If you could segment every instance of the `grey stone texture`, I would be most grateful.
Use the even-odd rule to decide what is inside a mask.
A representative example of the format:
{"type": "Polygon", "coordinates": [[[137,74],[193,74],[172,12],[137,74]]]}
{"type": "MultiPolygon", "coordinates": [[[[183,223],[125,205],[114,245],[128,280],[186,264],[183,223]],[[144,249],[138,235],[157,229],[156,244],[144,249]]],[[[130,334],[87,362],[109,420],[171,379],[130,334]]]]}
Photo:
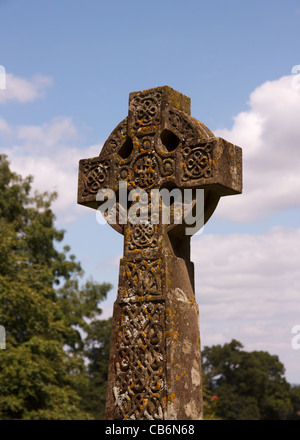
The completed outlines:
{"type": "MultiPolygon", "coordinates": [[[[195,300],[194,277],[194,267],[190,259],[190,236],[185,233],[186,223],[176,224],[171,218],[169,224],[157,223],[133,224],[129,221],[123,224],[117,215],[117,223],[110,225],[124,236],[124,255],[120,262],[118,294],[114,306],[106,405],[106,420],[199,420],[203,417],[199,320],[199,309],[195,300]]],[[[128,191],[140,188],[150,195],[151,189],[204,189],[204,224],[211,217],[222,196],[242,193],[242,148],[215,136],[207,127],[190,115],[190,99],[167,86],[130,93],[128,116],[111,132],[98,157],[81,160],[79,166],[78,203],[96,209],[101,205],[97,198],[99,189],[108,188],[114,190],[117,195],[117,214],[123,210],[118,198],[119,181],[126,182],[128,191]]]]}

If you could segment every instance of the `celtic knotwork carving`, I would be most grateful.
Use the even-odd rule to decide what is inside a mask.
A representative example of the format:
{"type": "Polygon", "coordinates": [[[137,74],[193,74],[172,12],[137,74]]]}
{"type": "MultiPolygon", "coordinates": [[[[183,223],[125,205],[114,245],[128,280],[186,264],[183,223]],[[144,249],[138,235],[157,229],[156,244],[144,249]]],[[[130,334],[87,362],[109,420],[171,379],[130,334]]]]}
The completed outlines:
{"type": "Polygon", "coordinates": [[[164,270],[162,266],[162,259],[156,259],[154,260],[128,261],[124,266],[122,287],[121,285],[119,291],[123,297],[130,298],[138,296],[157,295],[162,294],[162,289],[164,277],[164,270]]]}
{"type": "Polygon", "coordinates": [[[200,420],[202,416],[202,393],[200,359],[199,315],[195,300],[193,264],[190,260],[190,236],[201,226],[210,218],[222,196],[242,193],[242,149],[217,137],[203,124],[190,115],[190,99],[167,86],[133,92],[129,96],[128,118],[124,119],[113,131],[105,143],[99,156],[81,160],[79,164],[78,203],[99,210],[103,209],[109,224],[118,232],[124,234],[124,254],[120,264],[118,296],[114,306],[105,413],[106,420],[141,419],[180,419],[200,420]],[[112,196],[105,204],[102,188],[112,196]]]}
{"type": "Polygon", "coordinates": [[[212,150],[210,144],[201,144],[194,147],[185,147],[182,152],[184,160],[183,167],[183,180],[195,179],[204,178],[208,178],[213,177],[212,164],[211,156],[212,150]]]}
{"type": "Polygon", "coordinates": [[[165,398],[164,346],[163,342],[165,315],[165,307],[163,303],[146,302],[139,304],[127,304],[122,306],[122,310],[119,329],[115,365],[116,379],[113,391],[115,404],[114,419],[163,419],[163,405],[165,398]]]}
{"type": "Polygon", "coordinates": [[[139,147],[141,152],[151,152],[151,150],[154,150],[154,137],[152,136],[143,136],[139,141],[139,147]]]}
{"type": "Polygon", "coordinates": [[[109,137],[106,141],[101,151],[101,155],[113,154],[114,153],[120,148],[126,139],[127,131],[127,116],[113,131],[109,137]]]}
{"type": "Polygon", "coordinates": [[[152,93],[144,95],[139,95],[134,97],[132,101],[132,105],[135,111],[135,128],[145,127],[159,123],[159,115],[161,92],[156,90],[156,93],[152,93]]]}
{"type": "Polygon", "coordinates": [[[141,249],[148,248],[153,248],[157,246],[158,236],[158,225],[153,224],[149,223],[139,223],[135,225],[131,225],[127,230],[128,240],[128,246],[129,250],[141,249]]]}
{"type": "Polygon", "coordinates": [[[118,175],[119,175],[119,179],[117,180],[125,181],[129,181],[131,178],[131,174],[132,176],[131,170],[129,166],[123,166],[125,167],[120,167],[118,175]]]}
{"type": "Polygon", "coordinates": [[[183,116],[181,113],[173,109],[171,111],[171,108],[168,112],[168,121],[171,127],[174,129],[185,139],[189,137],[193,137],[194,135],[193,127],[190,124],[183,116]]]}
{"type": "Polygon", "coordinates": [[[157,105],[156,101],[152,98],[147,98],[143,100],[142,100],[140,104],[141,104],[140,108],[139,108],[137,113],[138,119],[142,121],[142,125],[149,125],[154,117],[156,116],[157,112],[157,105]]]}
{"type": "Polygon", "coordinates": [[[169,176],[174,174],[175,168],[174,159],[172,158],[167,158],[162,161],[161,171],[161,175],[165,177],[165,176],[169,176]]]}
{"type": "Polygon", "coordinates": [[[155,157],[150,155],[143,155],[138,157],[133,166],[134,174],[134,181],[137,187],[142,188],[148,188],[152,187],[155,183],[157,179],[157,165],[155,157]]]}
{"type": "Polygon", "coordinates": [[[83,197],[91,194],[96,194],[98,191],[108,179],[110,166],[108,161],[98,161],[100,162],[86,163],[83,168],[83,172],[85,177],[84,184],[83,197]]]}

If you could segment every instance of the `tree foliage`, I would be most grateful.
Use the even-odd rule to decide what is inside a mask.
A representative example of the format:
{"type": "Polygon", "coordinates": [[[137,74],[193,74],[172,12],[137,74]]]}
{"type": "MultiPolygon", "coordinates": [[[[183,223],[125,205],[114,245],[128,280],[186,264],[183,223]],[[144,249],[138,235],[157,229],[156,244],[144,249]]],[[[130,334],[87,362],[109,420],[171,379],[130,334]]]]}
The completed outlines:
{"type": "Polygon", "coordinates": [[[109,360],[110,340],[112,323],[112,319],[110,318],[107,320],[98,320],[93,322],[88,333],[85,343],[85,353],[88,360],[88,365],[87,372],[89,380],[89,385],[84,396],[84,409],[90,413],[95,420],[103,419],[104,417],[106,394],[106,390],[108,367],[109,360]]]}
{"type": "Polygon", "coordinates": [[[245,352],[240,342],[233,339],[230,343],[204,348],[202,355],[202,362],[203,370],[210,388],[219,399],[219,405],[216,414],[223,419],[232,420],[283,420],[289,418],[294,411],[291,395],[291,388],[284,376],[284,367],[277,356],[261,351],[245,352]]]}
{"type": "MultiPolygon", "coordinates": [[[[61,252],[57,250],[57,245],[63,241],[64,231],[56,229],[51,204],[57,195],[47,193],[31,195],[32,177],[23,178],[11,171],[6,157],[0,155],[0,324],[6,330],[6,349],[0,349],[0,420],[15,419],[47,420],[90,419],[102,419],[104,413],[111,327],[111,319],[100,321],[101,309],[99,305],[111,287],[108,283],[99,284],[91,280],[82,282],[83,272],[80,264],[66,245],[61,252]]],[[[204,347],[202,355],[204,402],[204,418],[233,420],[258,419],[272,420],[281,419],[300,419],[300,386],[291,387],[284,378],[284,368],[278,358],[262,351],[246,352],[240,342],[234,340],[223,346],[204,347]]]]}
{"type": "Polygon", "coordinates": [[[11,171],[6,157],[0,155],[0,323],[6,330],[6,350],[0,350],[0,419],[78,419],[93,418],[92,414],[84,409],[83,397],[90,386],[89,378],[84,360],[86,344],[83,334],[91,334],[101,310],[98,305],[106,296],[111,286],[107,284],[99,284],[92,281],[82,282],[83,273],[80,264],[70,252],[69,246],[58,252],[56,245],[63,241],[64,231],[55,229],[54,222],[55,218],[50,206],[56,195],[47,193],[31,195],[31,177],[23,178],[11,171]]]}

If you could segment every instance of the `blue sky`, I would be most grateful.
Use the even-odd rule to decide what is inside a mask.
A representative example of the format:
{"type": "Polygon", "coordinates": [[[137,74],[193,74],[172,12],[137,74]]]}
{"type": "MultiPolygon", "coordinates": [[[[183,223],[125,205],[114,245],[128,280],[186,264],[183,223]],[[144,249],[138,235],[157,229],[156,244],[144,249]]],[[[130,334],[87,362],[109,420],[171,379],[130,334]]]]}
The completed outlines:
{"type": "Polygon", "coordinates": [[[167,84],[190,97],[192,102],[192,115],[204,123],[216,134],[242,147],[244,154],[244,192],[242,196],[224,198],[201,235],[192,239],[192,256],[196,271],[196,296],[199,303],[202,345],[222,344],[235,337],[249,350],[265,350],[278,355],[285,366],[289,382],[300,383],[299,371],[300,351],[292,349],[292,326],[300,324],[300,225],[300,84],[291,73],[293,66],[300,65],[300,1],[291,0],[229,1],[139,1],[54,0],[50,2],[34,0],[0,0],[0,64],[6,68],[7,89],[0,91],[0,148],[8,157],[14,170],[24,175],[34,174],[36,187],[39,191],[56,189],[60,195],[54,206],[58,227],[66,229],[65,240],[82,264],[87,276],[92,276],[95,280],[111,282],[114,287],[104,305],[105,316],[109,316],[116,293],[118,278],[118,263],[123,251],[123,238],[107,225],[97,225],[94,211],[76,205],[78,159],[97,156],[103,144],[113,129],[127,114],[128,96],[130,92],[167,84]]]}

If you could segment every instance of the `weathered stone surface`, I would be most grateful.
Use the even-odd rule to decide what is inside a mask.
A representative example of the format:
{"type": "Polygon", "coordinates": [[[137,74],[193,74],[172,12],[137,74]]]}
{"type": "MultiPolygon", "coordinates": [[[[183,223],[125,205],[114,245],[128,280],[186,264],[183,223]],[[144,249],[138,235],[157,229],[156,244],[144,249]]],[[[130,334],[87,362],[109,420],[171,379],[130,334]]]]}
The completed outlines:
{"type": "MultiPolygon", "coordinates": [[[[120,263],[118,295],[114,307],[106,407],[106,419],[138,419],[197,420],[202,418],[202,403],[199,312],[194,293],[194,268],[190,258],[190,236],[185,234],[185,224],[176,224],[173,220],[164,225],[159,218],[158,223],[133,224],[129,221],[123,223],[117,215],[117,223],[110,225],[124,235],[124,255],[120,263]]],[[[149,194],[152,188],[204,189],[204,222],[208,221],[222,196],[237,194],[242,192],[242,149],[216,136],[200,122],[190,116],[190,99],[169,87],[165,86],[129,94],[129,114],[113,131],[105,143],[99,156],[79,161],[78,203],[97,209],[100,204],[96,199],[99,189],[110,188],[118,194],[120,181],[127,182],[127,191],[141,188],[149,194]]],[[[123,212],[121,204],[117,199],[117,213],[123,212]]]]}
{"type": "MultiPolygon", "coordinates": [[[[129,190],[136,188],[150,189],[154,187],[158,188],[175,186],[182,189],[187,188],[204,188],[207,195],[211,195],[211,212],[215,208],[220,197],[225,195],[238,194],[242,189],[242,149],[220,138],[215,137],[211,131],[200,122],[190,116],[190,99],[166,86],[139,92],[131,93],[129,99],[129,111],[128,116],[113,131],[105,143],[99,156],[89,159],[80,160],[79,168],[78,203],[95,208],[99,206],[95,196],[100,188],[111,188],[117,191],[119,180],[127,181],[129,190]]],[[[116,229],[122,232],[122,226],[116,224],[116,229]]]]}

